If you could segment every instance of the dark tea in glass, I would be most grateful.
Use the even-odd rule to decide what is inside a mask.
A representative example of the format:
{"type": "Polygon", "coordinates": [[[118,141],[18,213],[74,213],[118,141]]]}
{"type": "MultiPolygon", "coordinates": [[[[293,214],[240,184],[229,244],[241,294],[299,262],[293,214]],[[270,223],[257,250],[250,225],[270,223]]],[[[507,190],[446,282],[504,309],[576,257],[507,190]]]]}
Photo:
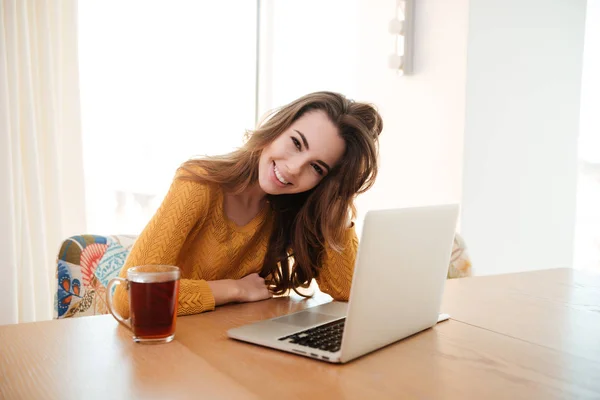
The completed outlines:
{"type": "Polygon", "coordinates": [[[130,281],[129,285],[131,317],[131,323],[133,332],[136,337],[149,338],[163,338],[172,335],[175,331],[177,304],[177,296],[179,285],[179,280],[164,282],[157,282],[147,283],[130,281]]]}
{"type": "Polygon", "coordinates": [[[133,331],[134,341],[142,343],[160,343],[169,342],[174,338],[176,323],[180,272],[177,267],[161,265],[148,265],[130,268],[127,272],[127,279],[118,278],[112,279],[107,288],[107,292],[109,308],[115,318],[133,331]],[[130,315],[127,320],[113,310],[112,300],[110,295],[112,286],[121,283],[125,283],[129,292],[129,303],[130,315]]]}

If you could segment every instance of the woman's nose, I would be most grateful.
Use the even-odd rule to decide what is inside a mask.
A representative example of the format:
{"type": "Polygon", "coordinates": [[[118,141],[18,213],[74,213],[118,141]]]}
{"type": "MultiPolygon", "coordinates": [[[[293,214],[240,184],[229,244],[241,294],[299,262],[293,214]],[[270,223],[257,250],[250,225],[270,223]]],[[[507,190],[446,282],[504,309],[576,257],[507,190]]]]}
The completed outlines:
{"type": "Polygon", "coordinates": [[[293,176],[296,176],[301,172],[303,163],[299,160],[291,160],[286,164],[287,170],[288,173],[293,176]]]}

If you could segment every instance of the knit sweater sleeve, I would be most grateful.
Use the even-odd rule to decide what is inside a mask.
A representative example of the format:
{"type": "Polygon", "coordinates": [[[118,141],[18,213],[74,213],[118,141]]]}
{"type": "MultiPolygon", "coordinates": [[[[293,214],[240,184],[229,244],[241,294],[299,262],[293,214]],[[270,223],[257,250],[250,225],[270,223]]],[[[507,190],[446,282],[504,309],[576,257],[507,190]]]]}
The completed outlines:
{"type": "Polygon", "coordinates": [[[327,246],[321,270],[316,280],[319,286],[320,290],[332,296],[334,300],[347,301],[349,297],[356,257],[358,249],[358,239],[354,227],[351,227],[346,230],[343,240],[343,250],[339,252],[327,246]]]}
{"type": "MultiPolygon", "coordinates": [[[[188,173],[179,171],[160,207],[137,239],[119,275],[126,279],[128,269],[135,266],[164,264],[169,265],[176,265],[181,250],[188,235],[198,221],[204,219],[208,213],[210,198],[208,185],[178,178],[188,173]]],[[[205,280],[181,279],[178,303],[178,315],[194,314],[215,309],[215,300],[210,288],[205,280]]],[[[118,285],[115,290],[114,299],[115,308],[126,319],[129,315],[129,297],[122,285],[118,285]]]]}

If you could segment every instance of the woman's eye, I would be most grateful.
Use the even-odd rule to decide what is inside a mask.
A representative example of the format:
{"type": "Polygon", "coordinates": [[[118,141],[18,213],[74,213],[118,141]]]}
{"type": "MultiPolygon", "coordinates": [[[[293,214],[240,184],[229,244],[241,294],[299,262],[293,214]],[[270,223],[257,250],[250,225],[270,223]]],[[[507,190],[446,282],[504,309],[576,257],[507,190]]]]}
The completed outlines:
{"type": "Polygon", "coordinates": [[[324,171],[323,170],[319,165],[315,164],[312,165],[315,170],[319,175],[323,175],[324,171]]]}
{"type": "Polygon", "coordinates": [[[299,140],[294,137],[291,138],[296,148],[299,150],[301,149],[301,145],[299,141],[299,140]]]}

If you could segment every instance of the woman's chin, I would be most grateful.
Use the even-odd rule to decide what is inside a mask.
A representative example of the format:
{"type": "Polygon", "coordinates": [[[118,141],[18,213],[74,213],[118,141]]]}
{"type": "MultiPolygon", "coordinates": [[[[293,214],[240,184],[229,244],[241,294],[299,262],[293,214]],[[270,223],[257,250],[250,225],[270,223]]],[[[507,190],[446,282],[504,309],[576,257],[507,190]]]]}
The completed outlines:
{"type": "Polygon", "coordinates": [[[263,188],[264,191],[269,195],[276,195],[287,194],[288,192],[279,188],[275,187],[269,187],[267,188],[263,188]]]}
{"type": "Polygon", "coordinates": [[[268,180],[259,179],[259,185],[262,190],[268,195],[274,195],[281,194],[281,190],[274,185],[267,181],[268,180]]]}

